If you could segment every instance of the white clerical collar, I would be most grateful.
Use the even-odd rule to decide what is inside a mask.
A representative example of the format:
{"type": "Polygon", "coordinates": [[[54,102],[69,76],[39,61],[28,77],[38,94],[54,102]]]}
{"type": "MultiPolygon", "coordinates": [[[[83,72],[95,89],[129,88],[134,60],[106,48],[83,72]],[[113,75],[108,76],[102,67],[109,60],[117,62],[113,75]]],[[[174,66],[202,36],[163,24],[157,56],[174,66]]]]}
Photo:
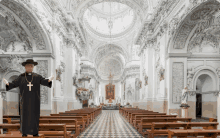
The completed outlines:
{"type": "Polygon", "coordinates": [[[27,73],[28,75],[32,75],[32,73],[27,73]]]}

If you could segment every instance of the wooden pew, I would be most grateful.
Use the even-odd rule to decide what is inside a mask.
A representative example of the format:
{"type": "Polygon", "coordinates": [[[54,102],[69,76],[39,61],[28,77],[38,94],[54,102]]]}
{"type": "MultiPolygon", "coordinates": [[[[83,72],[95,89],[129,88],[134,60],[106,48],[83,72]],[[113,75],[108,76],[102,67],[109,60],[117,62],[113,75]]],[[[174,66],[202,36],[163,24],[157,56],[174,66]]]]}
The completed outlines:
{"type": "Polygon", "coordinates": [[[57,119],[55,118],[60,119],[76,119],[78,123],[78,125],[82,126],[80,128],[80,133],[82,133],[84,131],[85,127],[86,120],[85,122],[84,119],[82,116],[40,116],[40,120],[41,118],[44,119],[57,119]]]}
{"type": "Polygon", "coordinates": [[[130,120],[131,123],[135,128],[139,122],[140,123],[142,118],[151,117],[172,117],[176,118],[178,116],[176,115],[145,115],[147,114],[140,115],[134,114],[135,117],[131,118],[133,120],[130,120]]]}
{"type": "MultiPolygon", "coordinates": [[[[56,119],[58,118],[50,119],[44,119],[40,118],[39,120],[39,124],[66,124],[66,127],[67,131],[75,131],[75,132],[74,136],[78,136],[80,133],[80,125],[78,125],[78,123],[76,119],[56,119]]],[[[14,124],[20,124],[20,120],[12,120],[11,123],[14,124]]],[[[60,131],[59,133],[61,133],[60,131]]]]}
{"type": "MultiPolygon", "coordinates": [[[[22,134],[18,132],[17,133],[9,134],[0,134],[0,138],[22,138],[22,134]]],[[[38,134],[40,135],[38,137],[34,137],[35,138],[44,138],[46,137],[42,134],[38,134]]],[[[33,137],[33,136],[27,136],[27,138],[29,137],[33,137]]]]}
{"type": "Polygon", "coordinates": [[[92,122],[94,120],[101,111],[101,108],[83,108],[85,109],[81,109],[75,110],[65,111],[65,113],[91,113],[92,117],[92,122]]]}
{"type": "Polygon", "coordinates": [[[129,122],[133,123],[130,121],[133,120],[135,117],[135,115],[166,115],[166,113],[162,113],[152,112],[132,112],[129,116],[129,122]]]}
{"type": "Polygon", "coordinates": [[[209,122],[217,122],[217,119],[213,118],[209,118],[209,122]]]}
{"type": "Polygon", "coordinates": [[[88,126],[91,122],[92,119],[91,116],[90,116],[86,113],[62,113],[58,114],[49,114],[52,116],[83,116],[87,123],[86,126],[87,128],[88,126]]]}
{"type": "Polygon", "coordinates": [[[40,119],[39,123],[41,123],[46,124],[44,123],[55,124],[59,123],[62,124],[66,124],[66,127],[67,131],[75,131],[75,132],[74,136],[78,136],[80,134],[80,130],[79,129],[80,125],[78,125],[78,121],[75,119],[40,119]]]}
{"type": "Polygon", "coordinates": [[[126,116],[125,115],[127,111],[136,110],[142,110],[144,109],[134,108],[122,108],[122,116],[126,116]]]}
{"type": "Polygon", "coordinates": [[[151,129],[141,133],[144,137],[147,133],[148,137],[149,138],[154,138],[156,136],[168,136],[168,129],[172,128],[173,129],[179,129],[179,127],[183,127],[183,129],[192,129],[194,127],[203,127],[203,129],[217,129],[217,127],[218,123],[216,122],[153,122],[151,125],[151,129]]]}
{"type": "Polygon", "coordinates": [[[176,118],[174,118],[170,117],[172,118],[157,117],[155,118],[142,118],[140,123],[138,123],[137,128],[139,133],[140,131],[141,135],[143,133],[143,129],[150,128],[151,128],[151,124],[154,122],[173,122],[182,121],[186,121],[191,122],[192,118],[178,118],[180,117],[176,118]]]}
{"type": "MultiPolygon", "coordinates": [[[[37,132],[41,135],[44,135],[45,137],[46,138],[52,137],[56,137],[60,136],[58,137],[70,138],[71,136],[71,131],[67,131],[66,126],[66,124],[39,124],[39,132],[37,132]]],[[[21,129],[20,128],[20,124],[0,124],[0,128],[2,129],[6,129],[7,130],[7,134],[13,134],[11,133],[18,131],[16,132],[21,132],[17,130],[21,129]]]]}
{"type": "Polygon", "coordinates": [[[127,118],[128,114],[132,112],[137,112],[135,113],[142,112],[154,112],[152,111],[145,110],[137,109],[131,109],[133,110],[130,109],[128,110],[124,110],[123,116],[126,118],[127,118]]]}
{"type": "MultiPolygon", "coordinates": [[[[138,111],[129,111],[126,113],[126,120],[128,120],[129,121],[131,117],[132,114],[132,112],[134,115],[135,113],[158,113],[159,114],[158,112],[153,112],[153,111],[140,111],[138,110],[138,111]]],[[[160,114],[162,114],[160,113],[160,114]]]]}
{"type": "Polygon", "coordinates": [[[218,138],[216,137],[220,135],[220,130],[208,130],[200,129],[184,130],[175,130],[169,129],[168,132],[168,138],[173,138],[174,136],[178,138],[185,138],[189,136],[202,136],[212,138],[218,138]]]}

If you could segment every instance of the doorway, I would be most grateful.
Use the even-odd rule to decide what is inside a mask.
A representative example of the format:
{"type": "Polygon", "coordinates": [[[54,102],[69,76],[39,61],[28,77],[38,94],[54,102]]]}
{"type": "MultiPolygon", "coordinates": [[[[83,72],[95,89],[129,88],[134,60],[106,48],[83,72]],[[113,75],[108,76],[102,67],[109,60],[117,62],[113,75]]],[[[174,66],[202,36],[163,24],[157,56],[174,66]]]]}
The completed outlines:
{"type": "Polygon", "coordinates": [[[196,94],[196,118],[199,117],[197,118],[201,118],[202,114],[202,94],[196,94]]]}

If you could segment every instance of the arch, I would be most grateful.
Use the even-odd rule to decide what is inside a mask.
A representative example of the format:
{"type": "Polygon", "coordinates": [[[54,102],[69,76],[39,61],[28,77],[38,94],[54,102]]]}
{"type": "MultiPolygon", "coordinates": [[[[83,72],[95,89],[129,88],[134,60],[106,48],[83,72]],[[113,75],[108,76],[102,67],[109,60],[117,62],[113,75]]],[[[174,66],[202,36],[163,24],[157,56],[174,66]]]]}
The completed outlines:
{"type": "Polygon", "coordinates": [[[201,19],[200,15],[200,11],[205,11],[204,15],[207,14],[212,15],[219,9],[220,3],[216,0],[213,0],[209,1],[203,2],[191,8],[187,12],[183,17],[179,18],[173,18],[173,20],[171,22],[173,21],[175,25],[174,25],[177,29],[174,28],[173,34],[171,38],[169,39],[167,48],[167,52],[170,53],[187,53],[188,44],[192,35],[193,35],[198,26],[197,24],[201,19]]]}
{"type": "Polygon", "coordinates": [[[94,49],[91,53],[94,53],[90,55],[90,59],[94,59],[93,63],[94,62],[95,64],[95,60],[99,52],[105,49],[105,47],[107,47],[111,45],[112,46],[116,48],[117,48],[118,52],[121,52],[121,54],[124,58],[125,61],[128,61],[128,56],[129,58],[128,54],[129,55],[127,50],[124,49],[124,47],[118,46],[119,45],[112,43],[114,44],[104,44],[106,45],[101,44],[94,49]]]}
{"type": "MultiPolygon", "coordinates": [[[[3,78],[6,78],[4,79],[9,80],[9,78],[13,77],[11,76],[16,76],[17,75],[18,76],[22,73],[18,70],[14,70],[16,69],[9,71],[5,72],[5,75],[4,73],[3,78]]],[[[1,85],[3,89],[5,86],[5,85],[3,81],[2,81],[1,85]]]]}
{"type": "Polygon", "coordinates": [[[199,77],[200,76],[205,74],[211,77],[213,81],[213,87],[214,91],[218,91],[219,89],[219,82],[218,75],[215,69],[209,66],[201,66],[203,67],[199,67],[196,72],[193,78],[192,83],[193,81],[193,87],[192,85],[193,91],[196,91],[196,83],[199,77]]]}
{"type": "Polygon", "coordinates": [[[9,0],[4,0],[0,3],[0,7],[2,7],[5,9],[6,9],[12,13],[13,13],[13,16],[17,16],[17,20],[19,17],[19,23],[22,23],[22,27],[29,31],[29,35],[31,34],[33,40],[35,40],[33,47],[37,52],[41,52],[40,51],[36,49],[36,46],[43,43],[45,44],[46,49],[40,50],[43,51],[47,50],[50,51],[53,55],[54,53],[54,48],[53,48],[51,40],[46,31],[44,26],[43,25],[40,21],[39,17],[36,14],[38,13],[35,13],[28,7],[21,2],[17,1],[9,0]],[[20,14],[21,16],[26,18],[21,19],[20,14]],[[33,26],[30,26],[30,22],[31,24],[33,26]],[[35,31],[37,30],[38,32],[35,31]],[[40,39],[37,39],[38,38],[40,39]]]}

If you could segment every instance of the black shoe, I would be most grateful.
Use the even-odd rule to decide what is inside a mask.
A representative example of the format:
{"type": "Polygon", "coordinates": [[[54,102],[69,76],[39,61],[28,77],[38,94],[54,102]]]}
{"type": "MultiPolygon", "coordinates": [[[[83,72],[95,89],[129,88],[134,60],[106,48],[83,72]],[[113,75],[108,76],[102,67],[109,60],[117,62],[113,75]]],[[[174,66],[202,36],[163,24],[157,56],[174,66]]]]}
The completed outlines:
{"type": "Polygon", "coordinates": [[[32,135],[35,136],[40,136],[38,134],[34,134],[36,135],[32,135]]]}
{"type": "Polygon", "coordinates": [[[27,137],[27,134],[22,134],[22,137],[27,137]]]}

